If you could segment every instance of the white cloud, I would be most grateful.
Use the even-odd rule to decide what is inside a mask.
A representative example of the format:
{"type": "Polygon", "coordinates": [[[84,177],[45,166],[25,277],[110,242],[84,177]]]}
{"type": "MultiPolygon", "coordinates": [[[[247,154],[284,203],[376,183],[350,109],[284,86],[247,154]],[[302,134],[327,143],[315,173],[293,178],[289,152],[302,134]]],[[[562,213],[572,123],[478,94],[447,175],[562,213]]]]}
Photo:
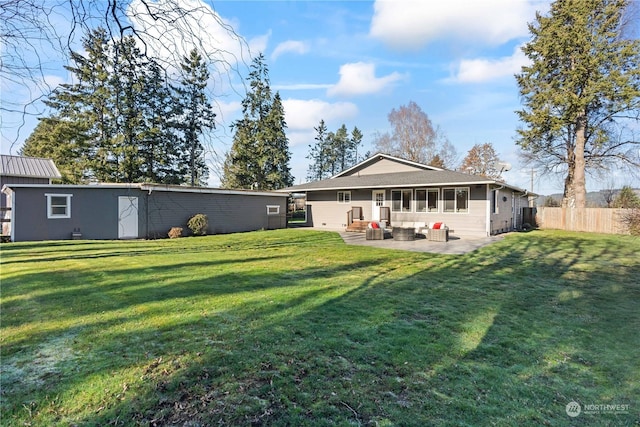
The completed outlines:
{"type": "Polygon", "coordinates": [[[225,126],[233,121],[234,117],[241,111],[242,105],[240,101],[225,102],[221,101],[216,101],[214,105],[214,109],[216,110],[216,122],[221,125],[225,126]]]}
{"type": "Polygon", "coordinates": [[[541,1],[529,0],[485,0],[481,1],[453,0],[438,2],[407,0],[377,0],[374,5],[374,13],[370,28],[370,36],[381,40],[393,48],[410,50],[421,48],[433,40],[445,38],[486,43],[496,45],[528,34],[527,22],[532,21],[535,16],[536,5],[540,5],[541,1]]]}
{"type": "Polygon", "coordinates": [[[293,53],[302,55],[309,51],[309,45],[305,42],[293,40],[289,40],[278,44],[274,50],[271,56],[272,60],[276,60],[280,55],[287,53],[293,53]]]}
{"type": "Polygon", "coordinates": [[[259,36],[253,38],[248,41],[251,54],[253,57],[257,57],[258,53],[263,53],[265,52],[270,38],[272,33],[270,29],[266,34],[259,36]]]}
{"type": "Polygon", "coordinates": [[[528,64],[529,60],[522,51],[519,45],[511,56],[495,59],[478,58],[476,59],[464,59],[460,61],[456,75],[448,81],[463,83],[480,83],[498,79],[504,77],[511,77],[515,74],[521,71],[522,66],[528,64]]]}
{"type": "Polygon", "coordinates": [[[395,82],[405,77],[401,74],[396,72],[383,77],[375,77],[375,65],[371,63],[358,62],[356,63],[350,63],[342,65],[339,72],[340,76],[339,82],[328,90],[327,94],[330,96],[348,96],[378,93],[388,87],[395,82]]]}
{"type": "Polygon", "coordinates": [[[331,123],[335,121],[345,122],[354,117],[358,114],[358,109],[355,104],[348,102],[341,102],[331,103],[316,99],[307,100],[295,99],[287,99],[283,101],[286,122],[289,130],[293,132],[300,131],[312,131],[322,119],[327,123],[331,123]]]}
{"type": "Polygon", "coordinates": [[[302,83],[294,83],[292,84],[282,84],[272,85],[272,90],[308,90],[329,89],[334,85],[330,84],[302,83]]]}

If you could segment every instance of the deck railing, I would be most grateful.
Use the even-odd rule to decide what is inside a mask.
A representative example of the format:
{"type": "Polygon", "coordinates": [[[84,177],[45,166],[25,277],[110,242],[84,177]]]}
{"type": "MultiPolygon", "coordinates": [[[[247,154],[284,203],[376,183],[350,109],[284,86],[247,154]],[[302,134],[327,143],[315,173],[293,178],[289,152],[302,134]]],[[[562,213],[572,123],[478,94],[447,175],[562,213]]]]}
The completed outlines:
{"type": "Polygon", "coordinates": [[[362,212],[362,207],[358,207],[354,206],[352,209],[347,212],[347,226],[351,225],[354,221],[355,220],[361,220],[363,219],[362,212]]]}

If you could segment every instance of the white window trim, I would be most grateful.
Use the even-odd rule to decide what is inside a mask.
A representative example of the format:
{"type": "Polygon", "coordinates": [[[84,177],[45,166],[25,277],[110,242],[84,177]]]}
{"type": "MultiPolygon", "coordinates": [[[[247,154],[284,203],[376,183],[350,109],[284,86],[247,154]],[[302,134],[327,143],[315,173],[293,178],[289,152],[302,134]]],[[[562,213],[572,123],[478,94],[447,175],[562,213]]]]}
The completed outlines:
{"type": "Polygon", "coordinates": [[[351,204],[351,191],[338,191],[337,194],[337,203],[342,204],[351,204]],[[340,201],[340,194],[343,194],[342,201],[340,201]],[[348,195],[348,201],[346,201],[346,199],[347,197],[344,197],[348,195]]]}
{"type": "Polygon", "coordinates": [[[398,213],[411,213],[415,211],[415,205],[414,201],[415,201],[414,193],[413,189],[409,189],[405,188],[406,189],[395,189],[391,190],[391,211],[398,213]],[[400,201],[400,210],[394,210],[393,205],[394,200],[393,195],[394,192],[400,192],[401,196],[400,201]],[[404,193],[408,191],[412,192],[411,193],[411,197],[409,203],[409,210],[407,211],[403,210],[402,208],[404,204],[404,193]]]}
{"type": "Polygon", "coordinates": [[[72,194],[58,194],[46,193],[45,195],[47,199],[47,219],[66,219],[71,218],[71,200],[72,194]],[[51,201],[53,197],[60,197],[66,199],[66,214],[54,214],[52,211],[52,207],[51,201]]]}
{"type": "Polygon", "coordinates": [[[432,213],[440,213],[440,190],[436,188],[437,189],[431,188],[416,188],[414,194],[415,192],[415,208],[417,213],[427,214],[432,213]],[[425,191],[426,200],[424,200],[425,204],[425,211],[418,211],[418,201],[417,192],[419,191],[425,191]],[[436,193],[436,209],[432,211],[429,208],[429,193],[436,193]]]}
{"type": "Polygon", "coordinates": [[[266,207],[267,211],[267,215],[279,215],[280,213],[280,206],[278,205],[267,205],[266,207]],[[273,211],[275,208],[275,212],[273,211]]]}
{"type": "Polygon", "coordinates": [[[470,187],[443,187],[442,190],[442,213],[468,214],[470,211],[470,204],[471,196],[470,187]],[[467,207],[465,211],[460,211],[457,206],[457,190],[466,190],[467,194],[467,207]],[[446,209],[445,190],[454,190],[454,200],[453,198],[454,206],[454,211],[447,211],[446,209]]]}

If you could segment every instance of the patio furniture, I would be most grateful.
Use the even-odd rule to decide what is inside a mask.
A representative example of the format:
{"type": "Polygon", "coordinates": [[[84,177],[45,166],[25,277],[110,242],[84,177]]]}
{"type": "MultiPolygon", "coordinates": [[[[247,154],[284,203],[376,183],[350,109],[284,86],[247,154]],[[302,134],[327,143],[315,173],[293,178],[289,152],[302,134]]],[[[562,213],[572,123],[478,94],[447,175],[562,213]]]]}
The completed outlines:
{"type": "Polygon", "coordinates": [[[394,240],[403,241],[411,241],[415,240],[415,227],[393,227],[392,234],[394,240]]]}
{"type": "Polygon", "coordinates": [[[366,240],[384,240],[384,229],[380,228],[375,228],[377,229],[371,228],[367,228],[366,231],[366,240]]]}
{"type": "Polygon", "coordinates": [[[445,224],[441,223],[434,223],[429,225],[427,232],[427,240],[431,241],[442,242],[447,242],[449,239],[449,228],[445,224]]]}

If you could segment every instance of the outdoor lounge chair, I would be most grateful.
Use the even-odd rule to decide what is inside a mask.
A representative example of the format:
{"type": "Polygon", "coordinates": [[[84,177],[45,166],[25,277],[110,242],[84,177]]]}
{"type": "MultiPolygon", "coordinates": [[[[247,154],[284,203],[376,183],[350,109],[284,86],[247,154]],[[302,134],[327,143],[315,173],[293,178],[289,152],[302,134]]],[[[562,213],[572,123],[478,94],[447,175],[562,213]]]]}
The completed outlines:
{"type": "Polygon", "coordinates": [[[442,242],[447,242],[449,239],[449,228],[443,223],[430,223],[427,232],[427,240],[431,241],[442,242]]]}

